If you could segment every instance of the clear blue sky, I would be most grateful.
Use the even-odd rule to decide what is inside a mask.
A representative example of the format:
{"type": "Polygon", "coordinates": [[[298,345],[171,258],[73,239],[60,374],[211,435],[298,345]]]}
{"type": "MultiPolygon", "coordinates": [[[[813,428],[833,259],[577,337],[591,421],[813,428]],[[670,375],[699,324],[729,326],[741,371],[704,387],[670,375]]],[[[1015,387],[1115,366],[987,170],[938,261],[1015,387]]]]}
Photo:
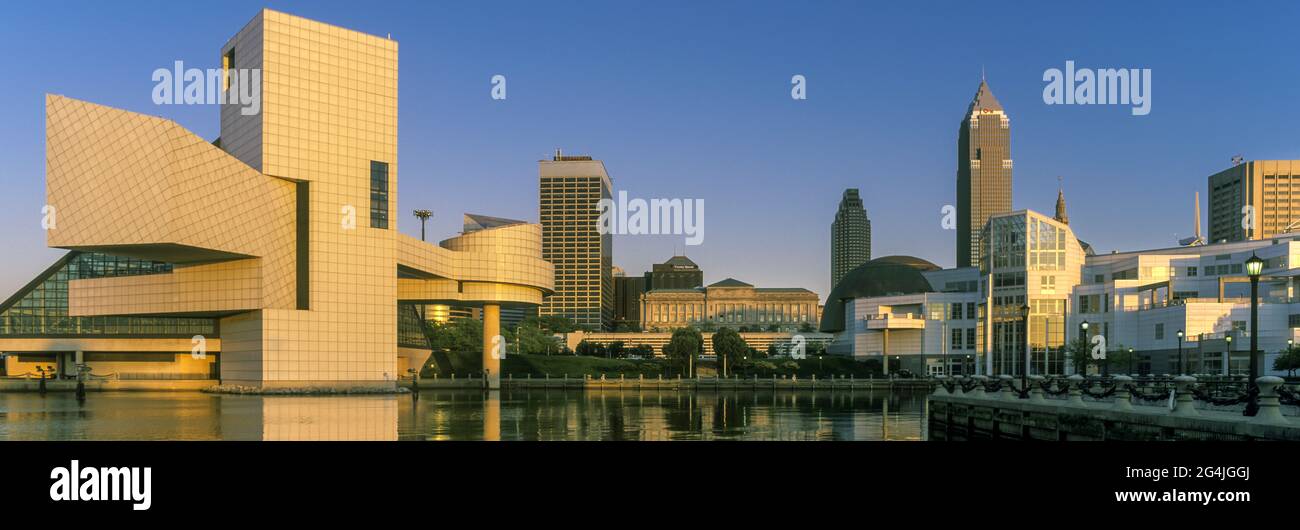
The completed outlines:
{"type": "MultiPolygon", "coordinates": [[[[400,47],[400,230],[418,235],[411,208],[433,208],[432,239],[457,233],[462,211],[537,221],[537,162],[557,147],[603,159],[620,188],[635,196],[705,199],[706,243],[687,250],[711,282],[732,276],[761,286],[801,286],[825,296],[829,289],[829,226],[843,188],[860,187],[874,228],[873,255],[911,254],[951,267],[955,232],[940,230],[939,210],[955,201],[956,131],[985,67],[990,85],[1012,118],[1015,207],[1051,212],[1061,174],[1075,232],[1103,252],[1169,246],[1192,231],[1192,196],[1238,152],[1250,159],[1300,159],[1300,9],[1295,2],[1198,4],[1194,2],[1096,2],[1044,5],[1038,2],[717,2],[683,1],[246,2],[230,0],[197,4],[170,2],[37,3],[5,6],[0,22],[0,97],[6,109],[0,122],[0,198],[1,298],[6,297],[63,252],[46,248],[39,224],[44,197],[43,93],[57,93],[172,119],[207,139],[218,135],[216,108],[153,105],[151,71],[180,59],[190,66],[217,67],[219,47],[263,6],[397,39],[400,47]],[[1067,59],[1083,67],[1150,68],[1153,72],[1153,112],[1141,118],[1118,106],[1046,106],[1042,99],[1044,69],[1063,68],[1067,59]],[[807,76],[809,100],[797,102],[788,97],[793,74],[807,76]],[[507,75],[508,100],[491,101],[489,78],[507,75]]],[[[634,236],[615,239],[615,263],[636,274],[683,247],[681,236],[634,236]]]]}

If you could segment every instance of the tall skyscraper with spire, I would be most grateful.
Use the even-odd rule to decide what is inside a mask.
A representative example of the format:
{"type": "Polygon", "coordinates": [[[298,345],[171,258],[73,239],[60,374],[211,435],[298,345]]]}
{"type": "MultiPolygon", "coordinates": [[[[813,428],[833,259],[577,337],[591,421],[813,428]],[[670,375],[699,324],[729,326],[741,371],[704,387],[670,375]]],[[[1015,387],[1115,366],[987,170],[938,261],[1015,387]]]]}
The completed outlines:
{"type": "Polygon", "coordinates": [[[857,188],[850,188],[844,192],[832,225],[831,257],[832,289],[845,274],[871,259],[871,226],[869,218],[866,213],[857,188]]]}
{"type": "Polygon", "coordinates": [[[1012,161],[1010,149],[1010,119],[987,85],[983,78],[960,126],[958,143],[957,196],[957,216],[956,260],[958,268],[979,265],[981,231],[990,216],[1010,212],[1012,203],[1012,161]]]}

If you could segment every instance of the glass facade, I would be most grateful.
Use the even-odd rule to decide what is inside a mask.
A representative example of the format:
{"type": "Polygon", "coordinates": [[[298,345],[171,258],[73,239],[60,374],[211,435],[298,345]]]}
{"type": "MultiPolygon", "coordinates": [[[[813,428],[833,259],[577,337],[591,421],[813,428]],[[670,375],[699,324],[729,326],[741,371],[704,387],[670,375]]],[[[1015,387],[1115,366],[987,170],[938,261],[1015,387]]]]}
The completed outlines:
{"type": "Polygon", "coordinates": [[[991,219],[982,234],[981,271],[992,279],[992,352],[994,373],[1019,375],[1025,370],[1027,346],[1029,350],[1029,369],[1031,374],[1063,374],[1066,363],[1065,343],[1066,335],[1067,294],[1074,277],[1065,273],[1070,245],[1066,244],[1073,235],[1066,226],[1036,215],[1000,215],[991,219]]]}
{"type": "Polygon", "coordinates": [[[370,167],[370,228],[388,229],[388,210],[389,194],[388,163],[371,160],[370,167]]]}
{"type": "Polygon", "coordinates": [[[429,344],[426,339],[422,325],[422,320],[419,312],[420,308],[418,304],[406,303],[398,303],[398,320],[397,340],[400,347],[421,348],[428,348],[429,344]]]}
{"type": "Polygon", "coordinates": [[[14,337],[61,336],[88,336],[105,335],[163,337],[188,337],[200,334],[210,337],[218,336],[216,320],[209,318],[101,316],[93,317],[72,317],[68,315],[68,282],[71,280],[169,273],[172,269],[171,264],[95,253],[74,252],[61,260],[60,265],[18,294],[16,300],[12,299],[0,310],[0,336],[14,337]]]}

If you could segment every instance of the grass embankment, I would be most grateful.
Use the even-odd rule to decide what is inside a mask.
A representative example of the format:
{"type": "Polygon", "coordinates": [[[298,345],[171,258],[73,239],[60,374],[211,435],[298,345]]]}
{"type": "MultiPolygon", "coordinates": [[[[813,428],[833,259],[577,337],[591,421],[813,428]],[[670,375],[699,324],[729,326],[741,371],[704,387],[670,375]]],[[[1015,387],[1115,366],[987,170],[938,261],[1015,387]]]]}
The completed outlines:
{"type": "MultiPolygon", "coordinates": [[[[581,377],[585,376],[615,378],[622,374],[630,379],[642,374],[646,377],[677,377],[678,367],[665,359],[638,360],[564,355],[511,354],[501,361],[503,375],[518,377],[564,377],[581,377]]],[[[881,376],[880,364],[876,362],[860,362],[849,358],[826,356],[821,359],[763,359],[737,363],[731,367],[731,373],[737,375],[767,377],[775,376],[824,377],[837,376],[863,378],[881,376]]],[[[448,354],[452,372],[461,377],[480,374],[482,366],[479,352],[457,352],[448,354]]],[[[698,364],[700,375],[713,375],[717,373],[718,362],[704,361],[698,364]]],[[[432,377],[435,370],[427,366],[421,377],[432,377]]]]}

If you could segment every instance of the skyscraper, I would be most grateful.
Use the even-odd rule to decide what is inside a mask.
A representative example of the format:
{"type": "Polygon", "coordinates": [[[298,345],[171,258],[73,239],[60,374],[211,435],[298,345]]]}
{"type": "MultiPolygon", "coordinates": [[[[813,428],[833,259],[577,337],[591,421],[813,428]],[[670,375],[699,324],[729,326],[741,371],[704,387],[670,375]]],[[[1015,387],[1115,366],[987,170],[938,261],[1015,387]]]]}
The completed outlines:
{"type": "Polygon", "coordinates": [[[1288,232],[1300,231],[1300,160],[1255,160],[1238,164],[1208,178],[1210,242],[1256,240],[1288,232]]]}
{"type": "Polygon", "coordinates": [[[555,266],[555,294],[546,300],[540,311],[540,315],[556,315],[571,318],[579,325],[594,330],[612,329],[614,314],[614,282],[612,272],[612,235],[598,233],[598,200],[612,198],[612,185],[603,163],[588,156],[564,156],[558,149],[552,160],[539,161],[540,193],[540,219],[543,229],[543,258],[555,266]]]}
{"type": "Polygon", "coordinates": [[[831,228],[831,276],[833,288],[845,274],[871,259],[871,228],[870,221],[865,210],[857,188],[845,189],[831,228]]]}
{"type": "Polygon", "coordinates": [[[980,251],[980,232],[991,216],[1012,211],[1012,162],[1010,149],[1009,118],[985,82],[981,80],[978,90],[960,126],[958,145],[957,196],[957,223],[956,260],[958,268],[978,264],[980,251]]]}

